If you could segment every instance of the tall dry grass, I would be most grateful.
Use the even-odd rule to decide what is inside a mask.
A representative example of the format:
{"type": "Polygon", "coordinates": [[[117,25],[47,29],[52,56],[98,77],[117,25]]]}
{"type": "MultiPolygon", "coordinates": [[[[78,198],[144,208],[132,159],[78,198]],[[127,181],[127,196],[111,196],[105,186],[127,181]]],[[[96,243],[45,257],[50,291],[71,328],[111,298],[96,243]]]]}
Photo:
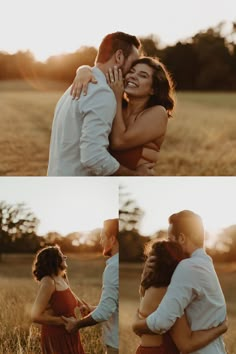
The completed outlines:
{"type": "MultiPolygon", "coordinates": [[[[183,176],[188,175],[236,175],[236,93],[189,93],[177,93],[177,102],[175,118],[170,119],[166,139],[161,150],[159,163],[156,168],[157,175],[183,176]]],[[[37,83],[37,89],[33,89],[28,83],[18,82],[0,82],[0,123],[1,127],[0,140],[0,148],[3,152],[0,157],[0,175],[31,176],[40,175],[46,175],[47,169],[51,127],[55,105],[65,88],[63,85],[58,87],[51,83],[37,83]]]]}
{"type": "MultiPolygon", "coordinates": [[[[120,317],[120,354],[134,354],[139,344],[139,338],[132,332],[131,325],[139,304],[139,300],[138,291],[140,278],[142,270],[142,264],[134,264],[120,263],[120,307],[119,311],[120,317]]],[[[227,311],[229,323],[229,328],[224,337],[225,342],[228,354],[236,354],[236,308],[235,304],[236,294],[236,265],[227,265],[223,267],[218,265],[216,268],[217,272],[225,297],[227,305],[227,311]]]]}
{"type": "Polygon", "coordinates": [[[187,92],[177,94],[177,99],[176,112],[173,119],[169,119],[167,134],[160,155],[160,160],[156,169],[159,175],[190,176],[209,176],[236,175],[236,93],[195,93],[187,92]]]}
{"type": "MultiPolygon", "coordinates": [[[[41,353],[40,344],[40,326],[31,323],[30,318],[30,310],[36,295],[38,285],[32,280],[31,273],[32,256],[18,256],[10,255],[5,257],[0,267],[0,354],[34,354],[41,353]]],[[[90,258],[70,256],[68,262],[69,268],[68,273],[72,289],[80,297],[92,304],[97,304],[99,300],[102,281],[102,274],[104,267],[104,260],[100,257],[90,258]]],[[[80,330],[81,340],[86,354],[104,354],[104,349],[101,337],[101,324],[93,327],[87,328],[80,330]]]]}

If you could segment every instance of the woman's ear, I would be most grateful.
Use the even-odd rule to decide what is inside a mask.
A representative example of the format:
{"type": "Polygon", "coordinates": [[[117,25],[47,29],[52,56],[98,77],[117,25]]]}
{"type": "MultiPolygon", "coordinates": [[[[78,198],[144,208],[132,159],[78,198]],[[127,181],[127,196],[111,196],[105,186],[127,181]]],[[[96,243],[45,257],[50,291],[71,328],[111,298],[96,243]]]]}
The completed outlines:
{"type": "Polygon", "coordinates": [[[122,50],[120,49],[116,51],[115,54],[115,59],[116,65],[119,65],[120,66],[124,64],[124,62],[125,58],[122,50]]]}
{"type": "Polygon", "coordinates": [[[153,88],[151,88],[150,92],[150,96],[153,96],[155,92],[153,88]]]}

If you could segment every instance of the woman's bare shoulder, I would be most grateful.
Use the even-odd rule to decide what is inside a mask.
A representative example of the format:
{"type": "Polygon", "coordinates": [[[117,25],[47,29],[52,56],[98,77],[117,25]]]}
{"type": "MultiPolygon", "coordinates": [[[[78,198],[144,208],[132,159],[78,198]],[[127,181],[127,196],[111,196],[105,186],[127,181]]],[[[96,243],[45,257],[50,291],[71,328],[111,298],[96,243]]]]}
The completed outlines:
{"type": "Polygon", "coordinates": [[[149,315],[151,313],[156,310],[163,298],[166,292],[167,288],[161,287],[163,288],[159,288],[151,287],[146,290],[144,295],[140,302],[140,312],[143,317],[145,317],[149,315]]]}
{"type": "Polygon", "coordinates": [[[163,106],[159,105],[155,105],[157,106],[150,107],[144,110],[139,116],[141,117],[145,117],[145,120],[148,116],[149,117],[152,119],[156,119],[166,121],[168,120],[168,114],[166,110],[163,106]]]}
{"type": "Polygon", "coordinates": [[[53,278],[49,276],[45,276],[40,280],[40,284],[46,286],[50,287],[51,288],[55,288],[55,282],[53,278]]]}

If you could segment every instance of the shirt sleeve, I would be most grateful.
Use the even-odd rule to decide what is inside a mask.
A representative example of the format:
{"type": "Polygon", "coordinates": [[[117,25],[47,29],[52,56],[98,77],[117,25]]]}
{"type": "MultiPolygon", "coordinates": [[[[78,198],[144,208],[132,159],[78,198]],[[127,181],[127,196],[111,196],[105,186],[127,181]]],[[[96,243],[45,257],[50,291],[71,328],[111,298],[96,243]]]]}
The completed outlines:
{"type": "Polygon", "coordinates": [[[99,303],[97,307],[91,314],[92,318],[97,322],[100,322],[107,321],[116,310],[117,310],[118,306],[118,291],[119,287],[118,272],[118,267],[115,265],[108,265],[105,270],[103,276],[103,285],[101,297],[99,303]]]}
{"type": "Polygon", "coordinates": [[[84,97],[81,105],[84,118],[83,120],[82,133],[80,143],[80,153],[82,165],[89,170],[92,175],[99,175],[103,176],[112,175],[118,170],[120,165],[116,159],[112,157],[108,151],[109,141],[109,135],[111,131],[113,121],[116,111],[116,101],[113,92],[104,86],[97,87],[85,97],[84,97]]]}
{"type": "Polygon", "coordinates": [[[180,262],[175,271],[172,277],[171,282],[163,299],[157,309],[157,310],[147,317],[146,322],[149,329],[155,333],[161,334],[169,330],[173,325],[175,323],[176,319],[181,317],[184,313],[185,309],[188,305],[195,297],[199,290],[195,287],[198,283],[196,279],[197,275],[193,268],[192,264],[189,260],[185,260],[180,262]]]}

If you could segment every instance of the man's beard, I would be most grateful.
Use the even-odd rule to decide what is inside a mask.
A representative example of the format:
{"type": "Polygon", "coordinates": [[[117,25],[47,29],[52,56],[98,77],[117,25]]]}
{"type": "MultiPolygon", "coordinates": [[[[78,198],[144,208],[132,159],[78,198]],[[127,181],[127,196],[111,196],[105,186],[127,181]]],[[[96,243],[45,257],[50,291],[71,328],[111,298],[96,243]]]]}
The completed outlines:
{"type": "Polygon", "coordinates": [[[107,257],[111,257],[112,255],[112,248],[110,248],[106,250],[103,250],[103,256],[107,257]]]}

